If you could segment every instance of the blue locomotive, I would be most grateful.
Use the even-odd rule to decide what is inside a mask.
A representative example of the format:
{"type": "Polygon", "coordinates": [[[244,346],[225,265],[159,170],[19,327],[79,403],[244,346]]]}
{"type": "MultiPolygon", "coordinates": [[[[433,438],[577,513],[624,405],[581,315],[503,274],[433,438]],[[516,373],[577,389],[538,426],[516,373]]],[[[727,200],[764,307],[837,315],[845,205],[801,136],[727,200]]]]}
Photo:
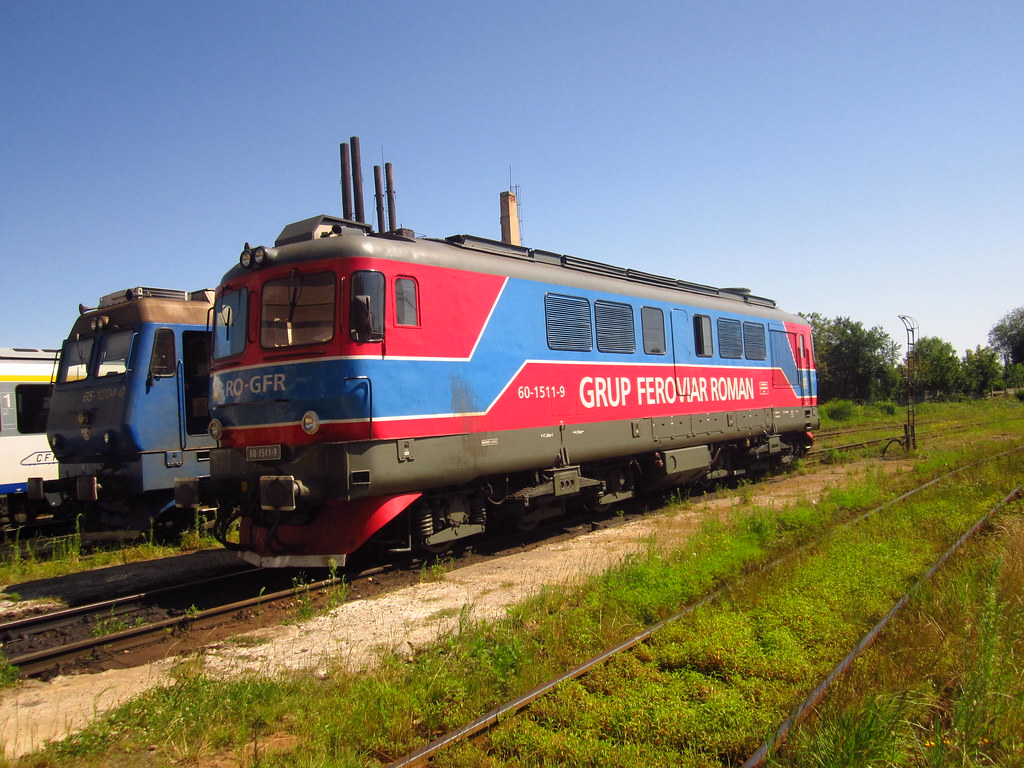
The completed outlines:
{"type": "Polygon", "coordinates": [[[466,236],[427,240],[402,229],[378,233],[359,221],[321,216],[286,226],[273,247],[246,247],[216,292],[211,373],[211,434],[219,443],[210,453],[210,478],[183,478],[176,490],[182,509],[217,507],[220,534],[240,521],[239,550],[247,561],[266,566],[312,566],[340,563],[369,542],[391,549],[436,552],[499,521],[525,529],[560,512],[571,498],[599,507],[641,494],[690,482],[741,476],[803,455],[818,421],[811,329],[806,321],[743,289],[720,289],[568,256],[466,236]]]}
{"type": "Polygon", "coordinates": [[[86,525],[144,530],[151,527],[176,529],[187,523],[173,505],[173,487],[176,476],[205,476],[214,442],[208,433],[208,400],[212,291],[186,291],[138,287],[105,295],[96,308],[82,308],[61,350],[46,428],[50,447],[59,464],[58,480],[31,479],[29,492],[35,499],[54,492],[60,495],[59,514],[81,517],[86,525]]]}

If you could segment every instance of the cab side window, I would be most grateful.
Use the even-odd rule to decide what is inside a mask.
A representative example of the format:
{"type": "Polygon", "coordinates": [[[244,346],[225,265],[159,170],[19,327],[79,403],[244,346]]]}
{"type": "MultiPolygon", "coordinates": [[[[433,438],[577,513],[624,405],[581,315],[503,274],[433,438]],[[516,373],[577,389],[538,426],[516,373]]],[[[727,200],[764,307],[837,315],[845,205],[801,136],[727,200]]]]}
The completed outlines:
{"type": "Polygon", "coordinates": [[[170,329],[163,328],[156,331],[149,371],[153,378],[173,377],[176,372],[176,357],[174,331],[170,329]]]}
{"type": "Polygon", "coordinates": [[[420,326],[419,313],[418,290],[417,282],[412,278],[399,277],[395,281],[395,323],[399,326],[420,326]]]}

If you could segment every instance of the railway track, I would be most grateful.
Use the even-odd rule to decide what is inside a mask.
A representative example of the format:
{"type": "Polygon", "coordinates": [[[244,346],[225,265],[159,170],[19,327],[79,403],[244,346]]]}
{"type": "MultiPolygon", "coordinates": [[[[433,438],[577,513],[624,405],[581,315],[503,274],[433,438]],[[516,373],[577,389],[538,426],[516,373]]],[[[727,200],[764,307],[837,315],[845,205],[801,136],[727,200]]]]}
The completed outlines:
{"type": "MultiPolygon", "coordinates": [[[[494,708],[480,717],[438,737],[429,743],[387,764],[386,768],[410,768],[428,765],[431,759],[460,743],[478,738],[497,725],[513,722],[535,703],[568,681],[580,678],[597,667],[645,642],[670,625],[686,618],[702,607],[737,589],[752,578],[796,557],[803,551],[815,546],[817,542],[808,542],[794,551],[785,554],[756,571],[716,590],[665,619],[632,636],[579,665],[494,708]]],[[[889,622],[907,603],[924,582],[931,578],[968,539],[984,529],[994,516],[1007,505],[1024,494],[1024,488],[1018,486],[973,524],[954,544],[950,546],[873,627],[850,650],[846,655],[793,711],[792,715],[780,724],[771,737],[743,763],[743,768],[760,768],[770,754],[784,741],[793,727],[808,717],[835,681],[849,668],[860,653],[870,646],[889,622]]],[[[855,525],[981,462],[950,471],[852,519],[839,524],[841,528],[855,525]]],[[[997,458],[1023,450],[1018,448],[990,458],[997,458]]]]}
{"type": "MultiPolygon", "coordinates": [[[[342,597],[364,597],[393,590],[423,578],[422,571],[430,569],[431,560],[408,559],[354,570],[311,580],[304,572],[291,569],[261,569],[242,565],[243,570],[211,576],[179,585],[164,586],[0,623],[0,642],[9,664],[18,668],[22,676],[47,679],[61,673],[142,663],[161,653],[174,653],[252,628],[277,623],[299,610],[315,610],[329,601],[332,588],[342,597]]],[[[619,511],[595,520],[592,514],[576,514],[530,531],[514,531],[489,539],[475,541],[463,549],[443,554],[446,569],[452,569],[589,532],[596,528],[618,526],[644,514],[640,511],[619,511]]]]}

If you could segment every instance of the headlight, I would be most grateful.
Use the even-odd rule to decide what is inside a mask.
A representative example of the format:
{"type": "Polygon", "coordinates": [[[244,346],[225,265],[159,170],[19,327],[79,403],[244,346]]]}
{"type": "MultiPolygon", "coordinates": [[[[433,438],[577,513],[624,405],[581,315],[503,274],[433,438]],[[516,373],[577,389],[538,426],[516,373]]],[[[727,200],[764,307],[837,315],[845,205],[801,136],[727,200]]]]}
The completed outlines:
{"type": "Polygon", "coordinates": [[[223,432],[223,424],[217,419],[213,419],[209,422],[208,431],[212,438],[219,441],[221,439],[223,432]]]}
{"type": "Polygon", "coordinates": [[[252,256],[255,267],[259,267],[262,266],[267,255],[266,247],[260,246],[253,250],[252,256]]]}
{"type": "Polygon", "coordinates": [[[315,434],[318,430],[320,425],[320,420],[317,414],[313,411],[307,411],[303,416],[301,422],[302,429],[308,434],[311,435],[315,434]]]}
{"type": "Polygon", "coordinates": [[[245,243],[244,248],[240,255],[239,260],[241,266],[246,269],[250,269],[252,265],[253,255],[248,243],[245,243]]]}

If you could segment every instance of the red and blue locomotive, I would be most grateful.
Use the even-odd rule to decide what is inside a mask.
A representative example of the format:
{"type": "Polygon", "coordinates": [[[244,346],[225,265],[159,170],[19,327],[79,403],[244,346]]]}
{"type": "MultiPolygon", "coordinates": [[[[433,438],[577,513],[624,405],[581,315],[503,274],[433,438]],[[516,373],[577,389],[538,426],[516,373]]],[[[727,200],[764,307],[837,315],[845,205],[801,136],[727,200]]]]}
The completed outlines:
{"type": "Polygon", "coordinates": [[[562,255],[466,236],[425,240],[404,229],[375,235],[367,224],[321,216],[286,226],[273,247],[246,247],[216,292],[211,370],[211,433],[219,445],[210,452],[210,479],[184,478],[176,485],[180,507],[217,506],[221,531],[240,519],[242,557],[267,567],[339,564],[370,540],[394,550],[436,551],[502,520],[524,529],[561,512],[572,498],[597,507],[674,485],[745,475],[804,454],[818,421],[811,331],[806,321],[743,289],[719,289],[562,255]]]}

